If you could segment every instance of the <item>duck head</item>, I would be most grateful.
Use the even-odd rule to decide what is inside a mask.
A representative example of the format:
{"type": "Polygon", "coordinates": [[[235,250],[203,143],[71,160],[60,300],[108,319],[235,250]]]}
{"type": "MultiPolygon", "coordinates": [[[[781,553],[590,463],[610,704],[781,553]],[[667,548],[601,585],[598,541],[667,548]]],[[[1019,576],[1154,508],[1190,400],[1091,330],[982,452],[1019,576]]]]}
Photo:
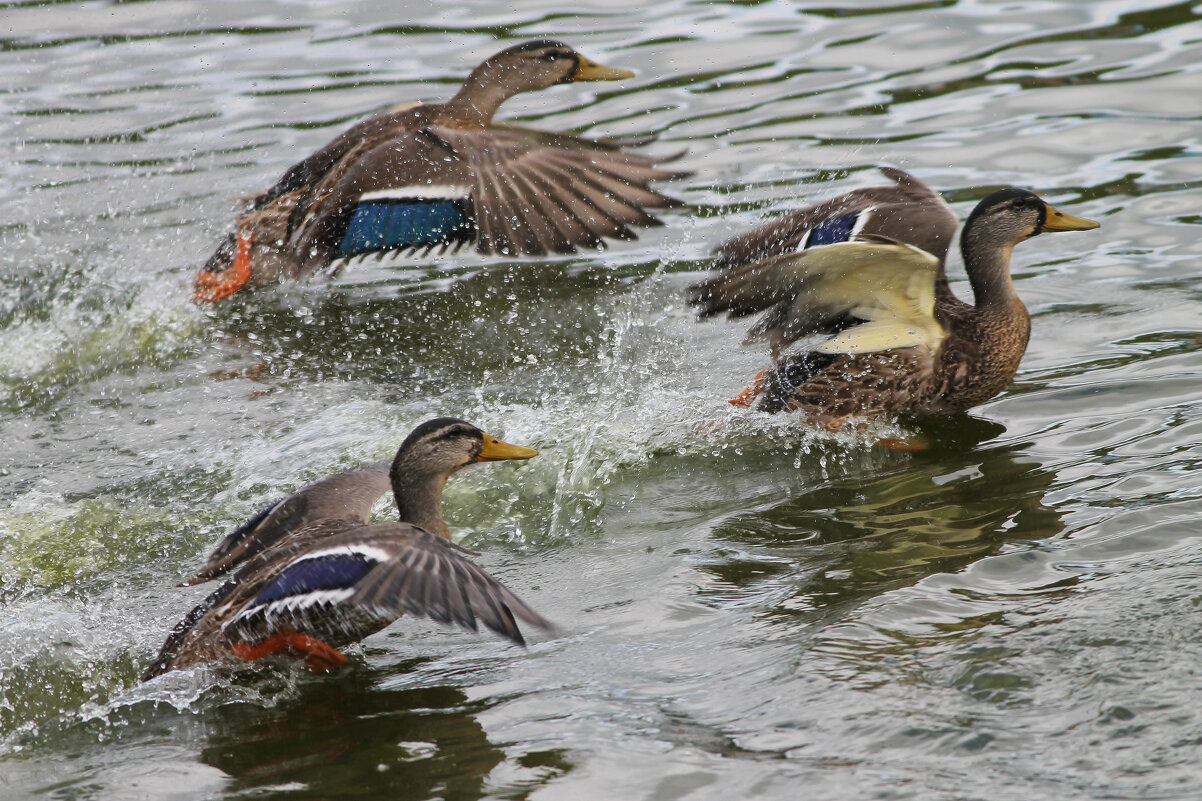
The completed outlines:
{"type": "Polygon", "coordinates": [[[566,44],[553,40],[532,40],[503,50],[487,59],[472,71],[457,94],[445,106],[464,123],[487,125],[502,102],[519,93],[544,89],[559,84],[587,81],[611,81],[633,77],[633,73],[627,70],[608,67],[589,60],[566,44]]]}
{"type": "Polygon", "coordinates": [[[1096,221],[1073,216],[1052,207],[1032,192],[1015,187],[1007,187],[989,194],[972,211],[961,233],[962,254],[978,306],[999,302],[1011,302],[1016,299],[1010,279],[1010,257],[1014,245],[1043,233],[1092,230],[1100,226],[1096,221]]]}
{"type": "Polygon", "coordinates": [[[449,530],[441,512],[441,495],[447,479],[455,473],[473,464],[493,461],[530,459],[539,453],[535,449],[508,444],[465,421],[449,417],[429,420],[413,430],[399,448],[390,470],[390,476],[401,521],[412,523],[449,539],[449,530]]]}

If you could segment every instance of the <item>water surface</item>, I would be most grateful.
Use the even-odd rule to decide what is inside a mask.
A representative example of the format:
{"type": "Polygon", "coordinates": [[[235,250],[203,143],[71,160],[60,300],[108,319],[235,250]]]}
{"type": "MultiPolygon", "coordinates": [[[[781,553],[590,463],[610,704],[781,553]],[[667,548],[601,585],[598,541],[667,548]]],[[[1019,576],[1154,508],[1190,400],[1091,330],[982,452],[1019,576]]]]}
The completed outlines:
{"type": "Polygon", "coordinates": [[[1202,225],[1202,9],[1195,3],[947,0],[911,3],[668,2],[316,4],[153,2],[8,3],[0,36],[0,129],[9,143],[0,195],[0,501],[0,797],[81,799],[350,798],[1187,799],[1201,796],[1202,484],[1200,229],[1202,225]],[[1013,387],[970,415],[914,429],[937,444],[930,452],[888,452],[869,434],[814,435],[795,421],[736,410],[724,403],[765,363],[765,353],[739,347],[741,323],[697,322],[681,300],[716,242],[775,213],[874,181],[876,164],[902,165],[944,192],[961,216],[997,185],[1025,185],[1102,229],[1035,239],[1015,250],[1016,285],[1033,313],[1033,340],[1013,387]],[[672,188],[687,204],[663,215],[666,226],[601,252],[528,261],[465,255],[432,263],[355,261],[334,278],[273,288],[203,309],[189,302],[190,277],[227,230],[236,198],[260,190],[351,122],[400,101],[445,97],[477,61],[514,41],[560,37],[595,59],[638,72],[628,83],[566,86],[512,100],[504,116],[527,124],[600,136],[658,135],[649,152],[675,153],[694,175],[672,188]],[[206,590],[174,586],[227,530],[282,492],[331,472],[389,456],[413,425],[449,413],[543,452],[535,461],[476,468],[447,487],[447,516],[481,562],[559,626],[524,650],[490,638],[405,620],[353,649],[350,667],[332,678],[279,669],[180,672],[143,687],[135,681],[171,626],[206,590]]]}

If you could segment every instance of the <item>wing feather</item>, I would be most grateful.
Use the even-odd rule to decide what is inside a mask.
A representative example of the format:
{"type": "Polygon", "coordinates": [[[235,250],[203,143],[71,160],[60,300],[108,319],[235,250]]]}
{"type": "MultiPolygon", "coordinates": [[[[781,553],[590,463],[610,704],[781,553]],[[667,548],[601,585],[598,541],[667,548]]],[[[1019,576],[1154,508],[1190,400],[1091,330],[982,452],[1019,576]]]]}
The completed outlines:
{"type": "Polygon", "coordinates": [[[804,208],[784,214],[757,228],[728,240],[716,248],[713,269],[723,270],[793,252],[810,231],[839,216],[873,210],[873,215],[863,233],[870,236],[883,236],[918,247],[944,259],[958,224],[955,214],[939,194],[912,175],[895,168],[881,166],[880,170],[891,184],[859,188],[804,208]]]}
{"type": "Polygon", "coordinates": [[[578,172],[589,180],[602,185],[625,203],[639,207],[663,208],[679,205],[678,201],[649,188],[646,184],[666,171],[646,169],[641,165],[606,161],[598,162],[575,153],[549,153],[544,157],[569,171],[578,172]]]}
{"type": "Polygon", "coordinates": [[[508,244],[508,240],[504,232],[501,208],[503,203],[496,182],[489,180],[489,174],[479,170],[473,170],[473,184],[472,199],[476,211],[477,233],[476,247],[479,252],[484,253],[501,252],[508,244]]]}
{"type": "Polygon", "coordinates": [[[636,225],[642,227],[659,227],[664,223],[644,211],[639,205],[647,205],[638,195],[640,190],[630,187],[614,177],[598,172],[583,172],[578,175],[578,181],[584,184],[589,190],[586,196],[594,207],[602,209],[608,217],[625,225],[636,225]],[[631,199],[631,194],[637,197],[631,199]]]}
{"type": "Polygon", "coordinates": [[[381,462],[362,469],[334,475],[299,489],[266,508],[223,538],[207,558],[204,566],[180,585],[189,586],[211,580],[243,564],[252,557],[279,542],[291,533],[320,520],[336,519],[366,522],[374,503],[390,489],[389,463],[381,462]]]}
{"type": "Polygon", "coordinates": [[[557,224],[557,220],[563,217],[564,212],[544,190],[535,185],[535,176],[522,172],[512,175],[511,188],[515,195],[521,198],[527,208],[524,220],[535,243],[532,248],[541,253],[554,252],[559,253],[571,251],[570,241],[566,238],[557,224]]]}
{"type": "Polygon", "coordinates": [[[592,144],[578,137],[545,135],[516,128],[493,128],[486,130],[439,128],[436,133],[471,167],[474,188],[473,201],[479,228],[478,249],[484,252],[507,249],[538,254],[551,250],[566,251],[580,246],[597,247],[606,238],[634,238],[629,226],[653,226],[659,222],[643,209],[673,206],[677,201],[648,187],[651,181],[678,178],[688,174],[656,167],[656,160],[616,149],[614,145],[592,144]],[[528,194],[533,187],[541,185],[545,194],[528,194]],[[533,217],[541,218],[541,223],[528,222],[533,217]]]}
{"type": "Polygon", "coordinates": [[[577,240],[584,228],[572,214],[556,201],[552,182],[534,166],[532,169],[514,174],[514,180],[519,186],[519,192],[537,206],[536,212],[531,215],[530,223],[536,228],[545,252],[570,253],[575,250],[572,243],[577,240]]]}
{"type": "Polygon", "coordinates": [[[586,218],[593,233],[599,237],[626,240],[636,239],[636,235],[624,224],[623,217],[628,217],[630,213],[623,213],[624,206],[617,202],[592,180],[588,174],[580,173],[573,176],[562,167],[556,167],[565,179],[572,178],[572,187],[577,196],[587,207],[586,218]]]}
{"type": "Polygon", "coordinates": [[[840,318],[851,324],[816,349],[825,353],[861,353],[905,347],[937,348],[946,333],[934,316],[935,282],[942,262],[933,255],[910,245],[877,241],[839,243],[775,257],[729,269],[691,288],[691,301],[701,306],[703,316],[726,312],[733,317],[770,309],[769,315],[749,332],[748,342],[769,339],[776,351],[840,318]]]}
{"type": "Polygon", "coordinates": [[[478,622],[516,643],[525,644],[516,619],[547,629],[551,625],[493,577],[456,551],[448,542],[417,527],[402,523],[352,526],[341,535],[321,538],[318,552],[310,548],[283,549],[259,558],[254,575],[238,575],[248,602],[224,625],[229,636],[249,640],[289,629],[314,636],[336,646],[361,639],[405,613],[476,631],[478,622]],[[348,577],[345,586],[337,584],[338,573],[314,571],[314,561],[323,557],[348,577]]]}
{"type": "Polygon", "coordinates": [[[608,236],[608,232],[615,229],[615,223],[597,212],[595,207],[578,194],[574,176],[559,169],[550,163],[538,165],[538,175],[546,176],[552,188],[551,192],[557,204],[564,210],[576,231],[576,238],[572,245],[596,249],[603,245],[603,237],[608,236]]]}
{"type": "Polygon", "coordinates": [[[523,195],[511,176],[499,175],[496,184],[497,195],[502,200],[504,211],[504,226],[515,253],[523,253],[533,255],[543,255],[546,251],[542,239],[535,230],[541,209],[533,199],[523,195]]]}
{"type": "Polygon", "coordinates": [[[560,233],[563,238],[564,246],[559,252],[574,253],[576,244],[582,244],[594,248],[600,244],[572,208],[572,203],[566,201],[563,197],[570,197],[570,193],[561,192],[563,177],[535,163],[522,177],[538,189],[550,212],[548,218],[560,233]]]}

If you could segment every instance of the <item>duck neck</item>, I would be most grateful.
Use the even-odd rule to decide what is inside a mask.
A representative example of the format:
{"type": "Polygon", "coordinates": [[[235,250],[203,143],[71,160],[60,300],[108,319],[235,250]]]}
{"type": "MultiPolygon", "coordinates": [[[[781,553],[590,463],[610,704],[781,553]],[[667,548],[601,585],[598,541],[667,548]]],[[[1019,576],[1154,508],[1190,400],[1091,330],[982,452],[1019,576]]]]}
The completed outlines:
{"type": "Polygon", "coordinates": [[[460,125],[487,127],[501,105],[519,91],[505,86],[498,69],[486,61],[477,67],[466,79],[455,96],[444,104],[444,109],[460,125]]]}
{"type": "Polygon", "coordinates": [[[399,456],[391,468],[390,475],[400,521],[419,526],[434,534],[450,540],[450,531],[442,513],[441,497],[448,475],[412,470],[399,456]]]}
{"type": "Polygon", "coordinates": [[[987,240],[978,232],[966,227],[962,234],[962,257],[974,296],[974,304],[979,309],[1007,307],[1019,301],[1012,282],[1010,272],[1010,260],[1013,243],[998,244],[987,240]]]}

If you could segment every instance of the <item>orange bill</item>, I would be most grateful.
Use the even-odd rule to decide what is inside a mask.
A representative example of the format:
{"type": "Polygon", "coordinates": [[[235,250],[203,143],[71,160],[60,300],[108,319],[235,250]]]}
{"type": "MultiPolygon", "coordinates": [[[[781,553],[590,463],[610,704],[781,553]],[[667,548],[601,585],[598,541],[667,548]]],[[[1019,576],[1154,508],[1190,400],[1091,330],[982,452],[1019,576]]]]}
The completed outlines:
{"type": "Polygon", "coordinates": [[[522,460],[532,458],[538,454],[537,450],[531,448],[509,444],[487,434],[484,434],[484,440],[482,448],[476,461],[522,460]]]}
{"type": "Polygon", "coordinates": [[[586,58],[581,57],[576,72],[568,79],[572,81],[607,81],[628,79],[634,77],[634,73],[628,70],[601,65],[586,58]]]}
{"type": "Polygon", "coordinates": [[[1059,210],[1045,203],[1046,211],[1046,219],[1040,232],[1078,231],[1091,230],[1101,227],[1099,223],[1093,220],[1073,216],[1059,210]]]}

